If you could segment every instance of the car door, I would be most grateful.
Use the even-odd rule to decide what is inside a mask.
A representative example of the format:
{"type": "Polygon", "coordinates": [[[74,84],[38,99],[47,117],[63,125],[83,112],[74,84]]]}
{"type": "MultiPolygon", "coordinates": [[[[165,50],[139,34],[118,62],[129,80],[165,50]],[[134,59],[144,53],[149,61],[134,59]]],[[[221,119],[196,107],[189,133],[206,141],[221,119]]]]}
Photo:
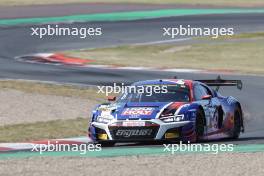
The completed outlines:
{"type": "Polygon", "coordinates": [[[213,130],[212,131],[218,130],[220,128],[219,125],[219,120],[221,120],[220,116],[219,118],[219,114],[218,110],[219,112],[221,105],[221,103],[218,98],[215,92],[209,87],[205,85],[201,84],[201,86],[205,89],[206,89],[207,94],[211,95],[212,97],[210,103],[210,107],[209,107],[211,112],[210,123],[209,127],[211,127],[209,128],[213,130]]]}
{"type": "Polygon", "coordinates": [[[215,127],[217,127],[217,118],[216,116],[217,108],[219,105],[218,99],[216,98],[210,88],[202,84],[197,83],[194,87],[194,97],[198,104],[200,104],[203,108],[205,113],[206,123],[206,127],[207,133],[210,132],[217,130],[215,127]],[[203,99],[204,96],[206,96],[209,95],[211,96],[211,99],[203,99]]]}

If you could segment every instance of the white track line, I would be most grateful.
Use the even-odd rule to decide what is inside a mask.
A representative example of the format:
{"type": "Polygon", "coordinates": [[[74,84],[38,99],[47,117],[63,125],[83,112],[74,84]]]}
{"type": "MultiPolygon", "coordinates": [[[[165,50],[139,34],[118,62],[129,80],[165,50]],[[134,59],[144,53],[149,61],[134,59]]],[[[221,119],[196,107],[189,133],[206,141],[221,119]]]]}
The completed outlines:
{"type": "Polygon", "coordinates": [[[82,88],[97,87],[96,85],[87,84],[75,83],[60,82],[52,81],[45,81],[37,80],[21,79],[14,79],[4,78],[0,78],[0,81],[12,81],[25,82],[32,83],[47,84],[53,85],[64,86],[73,86],[82,88]]]}
{"type": "Polygon", "coordinates": [[[162,40],[149,42],[145,42],[132,44],[133,45],[153,45],[158,44],[171,43],[185,41],[193,39],[191,38],[182,38],[180,39],[176,39],[162,40]]]}
{"type": "MultiPolygon", "coordinates": [[[[92,140],[88,137],[83,136],[83,137],[70,138],[62,139],[54,139],[50,140],[36,141],[25,143],[0,143],[0,148],[7,148],[11,149],[7,151],[11,151],[28,150],[32,150],[36,143],[37,144],[44,144],[48,143],[48,141],[52,142],[56,141],[57,142],[62,142],[66,143],[69,142],[69,144],[76,143],[76,144],[80,143],[89,144],[87,143],[92,143],[92,140]]],[[[1,149],[0,151],[1,153],[1,149]]]]}

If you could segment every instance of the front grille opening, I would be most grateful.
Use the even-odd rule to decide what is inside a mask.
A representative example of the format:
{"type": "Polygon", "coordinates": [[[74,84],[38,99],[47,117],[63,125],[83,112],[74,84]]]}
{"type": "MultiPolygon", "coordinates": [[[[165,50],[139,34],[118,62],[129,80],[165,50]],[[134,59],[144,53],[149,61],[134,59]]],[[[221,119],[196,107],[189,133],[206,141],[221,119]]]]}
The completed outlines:
{"type": "Polygon", "coordinates": [[[158,131],[159,127],[155,126],[150,126],[152,127],[110,127],[110,132],[114,140],[142,140],[153,139],[155,138],[158,131]]]}

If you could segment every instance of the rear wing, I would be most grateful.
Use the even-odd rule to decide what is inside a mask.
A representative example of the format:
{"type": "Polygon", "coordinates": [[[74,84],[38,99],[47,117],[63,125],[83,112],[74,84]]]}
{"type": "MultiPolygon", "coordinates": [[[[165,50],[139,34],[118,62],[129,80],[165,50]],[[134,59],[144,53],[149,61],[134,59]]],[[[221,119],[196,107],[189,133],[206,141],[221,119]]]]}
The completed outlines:
{"type": "Polygon", "coordinates": [[[225,80],[220,78],[222,77],[218,76],[217,79],[211,80],[194,80],[197,81],[201,82],[209,86],[216,86],[216,91],[218,91],[221,86],[235,86],[238,88],[236,89],[242,90],[243,84],[241,80],[225,80]]]}

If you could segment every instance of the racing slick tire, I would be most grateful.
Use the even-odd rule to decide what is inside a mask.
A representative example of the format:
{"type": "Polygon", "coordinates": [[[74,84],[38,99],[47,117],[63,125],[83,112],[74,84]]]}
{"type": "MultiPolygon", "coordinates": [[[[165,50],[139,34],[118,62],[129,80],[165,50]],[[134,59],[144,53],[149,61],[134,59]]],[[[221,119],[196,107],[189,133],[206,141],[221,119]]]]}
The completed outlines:
{"type": "Polygon", "coordinates": [[[216,112],[217,114],[217,125],[218,129],[221,129],[223,125],[223,111],[221,106],[219,107],[218,107],[216,112]]]}
{"type": "Polygon", "coordinates": [[[97,143],[100,144],[101,144],[102,147],[113,147],[115,144],[115,142],[111,141],[101,141],[97,143]]]}
{"type": "Polygon", "coordinates": [[[203,111],[200,108],[197,112],[196,117],[195,128],[196,138],[195,142],[199,142],[202,138],[204,134],[205,119],[205,115],[203,111]]]}
{"type": "Polygon", "coordinates": [[[238,139],[241,131],[241,126],[242,122],[241,121],[242,117],[242,113],[240,108],[238,107],[236,107],[234,111],[234,126],[232,132],[231,138],[234,139],[238,139]]]}

